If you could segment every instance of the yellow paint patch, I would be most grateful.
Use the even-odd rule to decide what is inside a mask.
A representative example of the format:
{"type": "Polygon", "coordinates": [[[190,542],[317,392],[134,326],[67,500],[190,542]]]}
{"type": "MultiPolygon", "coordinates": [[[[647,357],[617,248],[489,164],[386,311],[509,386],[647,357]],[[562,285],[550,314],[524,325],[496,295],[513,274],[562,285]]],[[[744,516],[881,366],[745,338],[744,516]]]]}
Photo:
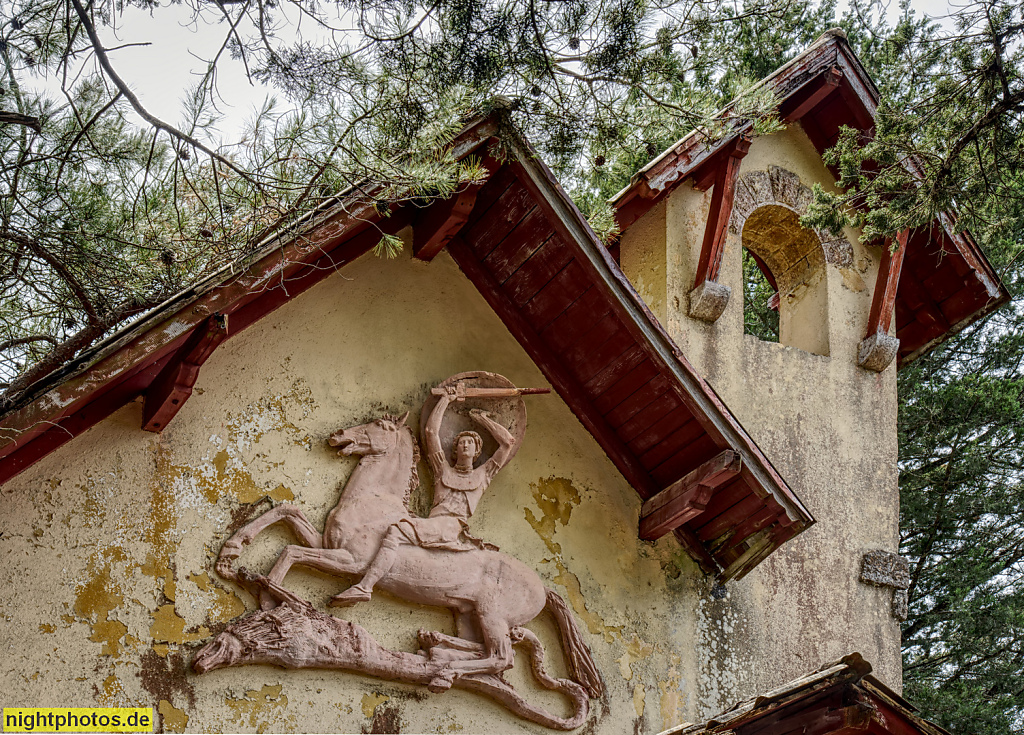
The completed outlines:
{"type": "Polygon", "coordinates": [[[643,716],[645,708],[645,701],[646,695],[644,686],[639,682],[633,689],[633,702],[635,713],[638,718],[643,716]]]}
{"type": "Polygon", "coordinates": [[[50,624],[43,623],[38,626],[38,628],[41,632],[49,634],[55,633],[56,629],[54,625],[50,624]]]}
{"type": "Polygon", "coordinates": [[[217,586],[211,579],[207,572],[190,575],[187,579],[195,584],[201,590],[205,592],[213,592],[214,600],[211,607],[211,619],[224,622],[232,620],[245,612],[245,605],[235,593],[217,586]]]}
{"type": "MultiPolygon", "coordinates": [[[[109,613],[122,604],[124,598],[114,590],[111,583],[111,567],[110,560],[98,567],[96,555],[89,561],[89,574],[87,582],[77,591],[74,609],[79,618],[91,622],[92,631],[89,640],[104,644],[101,655],[116,656],[119,652],[119,641],[127,632],[127,628],[122,622],[109,620],[109,613]]],[[[123,552],[113,547],[105,551],[104,555],[118,560],[123,559],[123,552]]]]}
{"type": "Polygon", "coordinates": [[[863,292],[867,290],[867,286],[862,277],[855,270],[847,268],[841,268],[840,271],[844,287],[853,292],[863,292]]]}
{"type": "Polygon", "coordinates": [[[553,538],[558,525],[567,526],[573,508],[582,500],[580,495],[567,478],[551,477],[531,484],[531,490],[542,516],[538,519],[529,507],[525,509],[525,518],[554,556],[554,561],[559,573],[553,580],[565,588],[570,604],[592,634],[602,635],[609,644],[621,630],[621,626],[607,626],[601,617],[588,609],[579,580],[564,564],[561,547],[553,538]]]}
{"type": "Polygon", "coordinates": [[[660,694],[660,708],[662,720],[662,728],[670,728],[682,721],[681,712],[682,708],[681,685],[681,677],[678,669],[679,659],[678,655],[672,655],[672,663],[668,672],[668,678],[658,683],[660,694]]]}
{"type": "Polygon", "coordinates": [[[150,629],[150,636],[155,641],[164,641],[170,643],[183,643],[201,640],[209,636],[209,630],[204,626],[200,626],[196,633],[185,633],[185,620],[178,615],[173,604],[167,604],[159,607],[153,615],[153,623],[150,629]]]}
{"type": "Polygon", "coordinates": [[[88,578],[85,584],[78,590],[74,607],[75,613],[82,618],[86,618],[101,621],[106,620],[109,613],[123,602],[123,597],[112,590],[110,579],[110,566],[107,564],[96,570],[94,561],[90,561],[88,578]]]}
{"type": "Polygon", "coordinates": [[[190,575],[187,579],[192,582],[203,591],[209,591],[213,588],[211,580],[207,572],[202,572],[202,573],[190,575]]]}
{"type": "Polygon", "coordinates": [[[111,707],[130,703],[128,698],[120,681],[115,674],[111,674],[104,680],[99,698],[100,703],[111,707]]]}
{"type": "Polygon", "coordinates": [[[159,713],[162,717],[163,732],[184,732],[188,724],[189,717],[183,710],[175,708],[168,700],[161,700],[157,708],[159,713]]]}
{"type": "Polygon", "coordinates": [[[156,470],[151,488],[149,525],[144,535],[145,540],[151,547],[145,562],[140,568],[143,573],[158,580],[163,580],[163,594],[170,600],[176,600],[176,587],[171,562],[176,547],[170,534],[178,520],[174,511],[173,482],[181,474],[181,469],[172,464],[169,450],[158,442],[155,446],[155,458],[156,470]]]}
{"type": "Polygon", "coordinates": [[[617,661],[619,663],[620,673],[626,681],[632,680],[634,673],[632,667],[633,663],[644,660],[652,655],[655,650],[654,646],[646,643],[638,638],[634,637],[627,644],[625,652],[617,661]]]}
{"type": "Polygon", "coordinates": [[[94,642],[99,642],[104,644],[101,655],[117,656],[120,651],[119,641],[127,632],[127,626],[119,621],[113,620],[105,620],[96,623],[92,626],[93,632],[89,639],[94,642]]]}
{"type": "Polygon", "coordinates": [[[236,618],[244,613],[246,609],[244,604],[240,598],[233,592],[219,588],[215,588],[215,597],[212,610],[214,620],[223,622],[227,622],[236,618]]]}
{"type": "Polygon", "coordinates": [[[168,644],[154,643],[152,646],[152,650],[165,659],[170,650],[168,644]]]}
{"type": "Polygon", "coordinates": [[[250,690],[245,693],[245,697],[241,699],[226,698],[225,702],[233,711],[235,721],[240,725],[251,727],[262,733],[268,731],[272,722],[274,730],[281,730],[286,729],[281,727],[280,712],[287,709],[288,701],[287,696],[282,694],[283,685],[265,685],[259,690],[250,690]]]}
{"type": "Polygon", "coordinates": [[[543,515],[540,523],[541,529],[534,528],[540,533],[542,531],[549,537],[553,535],[557,524],[564,526],[568,524],[573,508],[580,504],[581,498],[579,493],[568,478],[550,477],[530,484],[533,497],[543,515]]]}
{"type": "Polygon", "coordinates": [[[363,695],[361,702],[361,708],[365,717],[372,718],[377,707],[389,701],[390,697],[377,693],[368,693],[363,695]]]}
{"type": "MultiPolygon", "coordinates": [[[[212,460],[217,473],[216,481],[220,489],[234,497],[244,504],[255,503],[267,495],[266,491],[257,486],[253,478],[248,472],[234,468],[227,470],[227,463],[230,458],[226,450],[220,450],[212,460]]],[[[214,494],[211,502],[216,502],[219,493],[217,488],[211,488],[210,492],[214,494]]],[[[202,483],[206,489],[209,483],[202,483]]],[[[209,497],[209,493],[204,488],[204,492],[209,497]]]]}
{"type": "Polygon", "coordinates": [[[276,501],[293,501],[295,498],[294,493],[288,488],[280,484],[269,493],[270,498],[276,501]]]}

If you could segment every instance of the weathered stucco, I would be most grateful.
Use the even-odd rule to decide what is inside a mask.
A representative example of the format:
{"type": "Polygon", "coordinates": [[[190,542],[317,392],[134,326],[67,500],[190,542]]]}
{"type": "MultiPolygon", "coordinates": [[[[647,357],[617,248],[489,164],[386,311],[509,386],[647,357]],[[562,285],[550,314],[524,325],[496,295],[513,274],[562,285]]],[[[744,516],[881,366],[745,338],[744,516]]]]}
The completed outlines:
{"type": "MultiPolygon", "coordinates": [[[[823,290],[806,289],[814,303],[797,304],[800,323],[788,327],[783,313],[782,341],[807,346],[821,355],[743,334],[742,231],[729,230],[719,280],[733,291],[723,315],[714,323],[701,322],[687,315],[687,297],[693,283],[711,191],[699,192],[684,183],[626,233],[621,246],[623,268],[645,298],[658,294],[655,269],[665,262],[666,307],[659,317],[698,371],[708,380],[817,519],[816,525],[782,547],[745,578],[728,586],[728,598],[716,602],[703,597],[698,605],[699,684],[695,693],[702,715],[711,715],[740,699],[762,693],[824,663],[858,650],[872,663],[877,676],[898,690],[901,684],[899,627],[892,613],[891,591],[858,582],[862,554],[875,549],[897,550],[899,505],[896,463],[896,377],[893,365],[880,374],[863,370],[856,365],[858,343],[865,335],[880,250],[860,244],[856,230],[844,232],[853,252],[829,242],[825,257],[823,290]]],[[[797,175],[805,187],[817,182],[832,188],[833,180],[803,131],[795,125],[776,135],[756,139],[741,164],[740,177],[779,166],[797,175]]]]}
{"type": "MultiPolygon", "coordinates": [[[[408,249],[396,262],[366,256],[222,345],[203,368],[193,396],[162,435],[141,431],[142,404],[132,403],[5,485],[1,559],[5,702],[12,706],[154,706],[166,731],[542,732],[480,696],[455,690],[441,695],[348,673],[254,667],[228,668],[197,677],[188,667],[194,650],[254,603],[215,575],[211,564],[221,544],[247,518],[276,502],[294,502],[320,528],[356,460],[338,457],[325,441],[333,430],[411,409],[413,423],[430,388],[449,375],[466,370],[495,370],[522,386],[546,386],[542,375],[445,253],[429,265],[410,259],[408,249]]],[[[491,484],[471,522],[474,532],[525,562],[570,603],[606,680],[605,698],[595,702],[587,732],[655,732],[708,711],[696,679],[700,657],[730,657],[734,604],[711,601],[703,576],[670,538],[653,545],[637,541],[638,498],[556,394],[529,398],[529,427],[519,455],[491,484]],[[696,641],[716,647],[699,654],[696,641]]],[[[385,646],[414,651],[418,627],[454,631],[448,612],[409,605],[380,594],[372,602],[338,613],[364,626],[385,646]]],[[[294,571],[285,585],[321,607],[346,584],[318,573],[294,571]]],[[[264,572],[291,537],[272,528],[243,552],[242,563],[264,572]]],[[[533,685],[521,660],[508,679],[554,712],[564,712],[566,703],[533,685]]],[[[532,626],[545,643],[553,674],[565,675],[554,625],[547,618],[532,626]]],[[[429,509],[429,473],[420,466],[425,484],[413,501],[421,513],[429,509]]]]}

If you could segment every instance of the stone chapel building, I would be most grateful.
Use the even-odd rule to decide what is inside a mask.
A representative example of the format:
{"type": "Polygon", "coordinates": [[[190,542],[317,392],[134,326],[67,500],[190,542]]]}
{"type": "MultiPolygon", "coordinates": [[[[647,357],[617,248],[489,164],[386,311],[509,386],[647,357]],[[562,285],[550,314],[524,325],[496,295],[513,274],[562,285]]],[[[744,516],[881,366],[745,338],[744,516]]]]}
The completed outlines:
{"type": "MultiPolygon", "coordinates": [[[[762,82],[777,91],[786,130],[753,140],[741,123],[717,142],[688,135],[639,172],[613,202],[623,234],[614,248],[599,240],[528,143],[506,136],[507,157],[494,155],[497,119],[474,119],[451,144],[456,155],[483,158],[488,180],[424,208],[403,203],[385,212],[346,192],[253,255],[128,325],[38,384],[0,422],[0,471],[5,509],[1,540],[5,706],[153,706],[161,731],[394,732],[550,732],[553,727],[592,733],[941,733],[901,698],[900,617],[906,614],[906,572],[897,553],[899,505],[896,459],[896,371],[1009,299],[1007,290],[952,213],[890,242],[862,243],[852,228],[837,236],[799,226],[815,183],[834,189],[835,176],[820,158],[846,124],[870,132],[878,93],[840,31],[832,31],[762,82]],[[517,454],[487,485],[467,529],[534,572],[564,602],[600,677],[600,685],[549,690],[530,671],[530,635],[544,645],[547,670],[557,679],[575,676],[564,626],[546,612],[513,636],[516,664],[500,681],[489,673],[455,676],[451,690],[433,694],[408,667],[428,665],[421,628],[461,637],[449,610],[375,592],[372,601],[328,613],[327,601],[359,579],[296,566],[277,587],[256,581],[297,537],[277,523],[242,548],[237,561],[257,576],[230,578],[216,562],[224,543],[271,507],[298,510],[318,535],[344,508],[360,465],[327,444],[340,429],[423,433],[433,389],[453,375],[474,371],[498,373],[520,388],[550,388],[550,394],[529,396],[517,454]],[[290,596],[312,603],[307,619],[358,636],[365,655],[337,670],[297,665],[196,665],[211,640],[239,656],[294,644],[277,617],[290,596]],[[776,292],[778,343],[744,333],[743,251],[749,252],[776,292]],[[394,262],[370,254],[383,232],[400,236],[407,246],[394,262]],[[279,622],[253,644],[238,631],[261,615],[279,622]],[[371,662],[375,644],[398,654],[390,675],[371,662]],[[279,603],[260,613],[256,589],[279,603]]],[[[417,518],[431,509],[431,469],[423,446],[409,503],[417,518]]],[[[308,656],[342,656],[333,632],[308,656]]],[[[471,659],[490,639],[467,635],[471,659]]],[[[473,554],[418,547],[416,554],[473,554]]],[[[480,461],[498,451],[488,435],[480,461]]],[[[451,598],[480,605],[468,590],[451,598]]]]}

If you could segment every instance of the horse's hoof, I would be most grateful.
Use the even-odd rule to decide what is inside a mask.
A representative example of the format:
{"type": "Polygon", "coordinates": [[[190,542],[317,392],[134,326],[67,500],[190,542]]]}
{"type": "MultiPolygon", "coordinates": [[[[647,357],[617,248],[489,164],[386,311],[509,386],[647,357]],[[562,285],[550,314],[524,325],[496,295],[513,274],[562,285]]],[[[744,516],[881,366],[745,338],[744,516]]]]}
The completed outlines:
{"type": "Polygon", "coordinates": [[[444,668],[427,684],[427,689],[433,693],[441,693],[447,691],[452,687],[456,674],[454,670],[450,668],[444,668]]]}
{"type": "Polygon", "coordinates": [[[333,607],[346,607],[354,605],[360,602],[370,601],[371,597],[371,593],[362,590],[354,586],[335,596],[329,601],[328,606],[333,607]]]}

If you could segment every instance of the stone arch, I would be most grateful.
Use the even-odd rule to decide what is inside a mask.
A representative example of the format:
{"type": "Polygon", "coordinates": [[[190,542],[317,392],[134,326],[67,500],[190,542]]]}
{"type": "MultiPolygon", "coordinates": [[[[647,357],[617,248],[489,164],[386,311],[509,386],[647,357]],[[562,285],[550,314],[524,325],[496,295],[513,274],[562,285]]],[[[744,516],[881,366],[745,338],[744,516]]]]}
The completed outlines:
{"type": "Polygon", "coordinates": [[[778,290],[779,342],[814,354],[828,355],[830,351],[826,263],[845,268],[853,263],[853,247],[845,238],[822,230],[803,228],[800,220],[812,198],[812,190],[801,183],[797,175],[779,167],[773,166],[767,171],[748,172],[737,181],[735,200],[729,229],[742,237],[743,247],[754,255],[769,270],[778,290]]]}
{"type": "MultiPolygon", "coordinates": [[[[737,179],[729,227],[731,233],[740,235],[749,216],[760,207],[770,205],[786,208],[801,216],[805,215],[813,196],[812,190],[801,182],[797,174],[776,166],[769,166],[768,171],[752,171],[744,174],[737,179]]],[[[853,247],[844,236],[833,234],[825,230],[813,229],[820,243],[825,262],[838,267],[850,267],[853,262],[853,247]]]]}

